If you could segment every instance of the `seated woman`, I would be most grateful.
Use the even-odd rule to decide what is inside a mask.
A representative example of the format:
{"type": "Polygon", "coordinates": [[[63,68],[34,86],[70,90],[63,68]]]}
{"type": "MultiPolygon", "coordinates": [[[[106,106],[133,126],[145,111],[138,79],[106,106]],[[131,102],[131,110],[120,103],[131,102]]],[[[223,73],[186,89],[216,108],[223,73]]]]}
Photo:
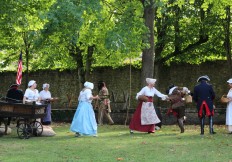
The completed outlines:
{"type": "Polygon", "coordinates": [[[29,80],[28,87],[25,92],[23,99],[23,103],[25,104],[26,102],[30,102],[35,101],[37,104],[40,103],[41,98],[40,97],[39,92],[36,88],[37,86],[36,81],[32,80],[30,82],[29,80]]]}
{"type": "MultiPolygon", "coordinates": [[[[37,86],[36,81],[32,80],[30,81],[29,81],[27,90],[26,91],[24,95],[23,102],[24,103],[32,101],[34,101],[37,103],[35,104],[40,104],[41,98],[39,92],[36,88],[37,86]]],[[[51,129],[53,128],[49,127],[43,126],[43,129],[42,136],[54,136],[56,133],[51,129]]],[[[37,119],[35,120],[41,122],[41,119],[37,119]]]]}

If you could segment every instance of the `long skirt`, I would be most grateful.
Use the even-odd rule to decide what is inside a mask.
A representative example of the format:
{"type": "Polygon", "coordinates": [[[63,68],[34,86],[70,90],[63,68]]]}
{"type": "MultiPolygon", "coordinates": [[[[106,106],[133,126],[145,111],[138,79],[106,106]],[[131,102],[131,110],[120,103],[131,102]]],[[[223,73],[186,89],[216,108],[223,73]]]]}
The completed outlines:
{"type": "Polygon", "coordinates": [[[43,123],[47,123],[50,124],[51,122],[51,105],[49,102],[46,108],[46,114],[42,121],[43,123]]]}
{"type": "Polygon", "coordinates": [[[93,135],[97,135],[97,123],[95,118],[95,114],[92,107],[91,103],[87,102],[79,102],[78,106],[72,121],[70,129],[73,132],[78,133],[82,135],[86,135],[90,136],[93,135]]]}
{"type": "Polygon", "coordinates": [[[143,125],[141,123],[141,111],[142,103],[144,102],[140,102],[137,107],[135,113],[134,113],[130,123],[129,128],[132,130],[134,130],[142,132],[153,132],[155,131],[154,127],[155,129],[155,124],[143,125]]]}

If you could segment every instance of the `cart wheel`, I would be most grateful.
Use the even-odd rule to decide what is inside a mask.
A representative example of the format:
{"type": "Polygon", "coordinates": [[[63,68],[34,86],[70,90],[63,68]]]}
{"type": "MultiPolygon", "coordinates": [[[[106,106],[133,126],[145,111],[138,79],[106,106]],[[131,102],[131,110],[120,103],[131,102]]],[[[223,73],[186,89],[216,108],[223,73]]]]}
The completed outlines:
{"type": "Polygon", "coordinates": [[[30,138],[31,130],[31,126],[29,124],[25,123],[18,123],[17,133],[19,138],[24,139],[29,139],[30,138]]]}
{"type": "Polygon", "coordinates": [[[33,135],[37,136],[41,136],[43,131],[43,127],[41,123],[37,121],[35,121],[31,123],[31,127],[33,131],[33,133],[32,131],[33,135]]]}
{"type": "Polygon", "coordinates": [[[7,124],[7,120],[4,119],[6,118],[0,118],[0,129],[3,130],[4,130],[4,132],[0,132],[0,137],[4,135],[7,135],[8,125],[7,124]]]}

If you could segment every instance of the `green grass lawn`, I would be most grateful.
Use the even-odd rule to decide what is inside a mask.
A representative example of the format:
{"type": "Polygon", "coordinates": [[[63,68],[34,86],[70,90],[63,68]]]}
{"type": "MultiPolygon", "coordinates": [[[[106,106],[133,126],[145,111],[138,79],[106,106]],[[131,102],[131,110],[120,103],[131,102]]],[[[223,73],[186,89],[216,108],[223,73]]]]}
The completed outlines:
{"type": "Polygon", "coordinates": [[[60,123],[54,123],[53,128],[57,134],[55,137],[32,137],[29,139],[20,139],[17,137],[16,128],[12,127],[12,134],[3,136],[1,137],[0,148],[0,161],[3,162],[7,161],[18,162],[67,162],[71,161],[92,162],[114,162],[119,161],[142,162],[151,162],[186,161],[184,162],[194,161],[198,162],[200,161],[227,162],[232,161],[232,135],[228,134],[225,126],[215,126],[216,135],[209,135],[207,126],[204,137],[200,135],[200,130],[199,126],[189,125],[186,126],[186,132],[181,135],[179,129],[176,125],[168,126],[163,126],[161,130],[156,131],[156,133],[151,134],[136,132],[132,135],[129,134],[128,126],[118,125],[109,126],[107,125],[98,127],[98,137],[74,137],[73,133],[69,131],[70,124],[60,123]]]}

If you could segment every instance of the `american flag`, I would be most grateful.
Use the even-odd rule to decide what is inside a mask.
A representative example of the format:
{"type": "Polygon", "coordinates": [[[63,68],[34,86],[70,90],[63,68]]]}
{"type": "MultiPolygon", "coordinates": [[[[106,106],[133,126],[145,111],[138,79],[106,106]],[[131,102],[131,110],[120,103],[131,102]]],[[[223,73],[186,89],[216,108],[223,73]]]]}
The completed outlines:
{"type": "Polygon", "coordinates": [[[16,79],[16,84],[21,85],[22,75],[22,67],[23,69],[22,64],[22,52],[20,52],[20,55],[18,63],[18,67],[16,79]]]}

